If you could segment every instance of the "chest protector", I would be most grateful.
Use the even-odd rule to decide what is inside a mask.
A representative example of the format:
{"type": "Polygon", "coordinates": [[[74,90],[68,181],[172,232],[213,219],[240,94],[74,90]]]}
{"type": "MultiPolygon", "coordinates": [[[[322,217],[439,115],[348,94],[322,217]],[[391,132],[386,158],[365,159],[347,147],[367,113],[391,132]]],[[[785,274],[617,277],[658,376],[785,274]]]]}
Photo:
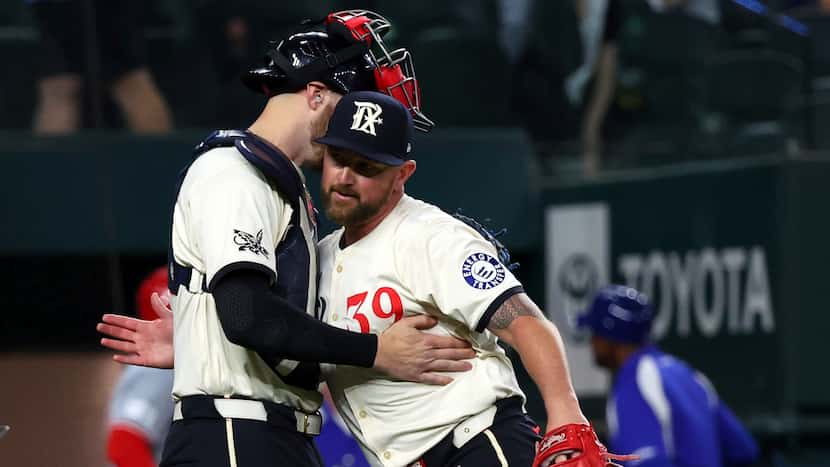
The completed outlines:
{"type": "MultiPolygon", "coordinates": [[[[316,284],[309,284],[311,261],[317,261],[317,256],[308,249],[307,235],[312,236],[310,245],[316,245],[316,217],[310,196],[294,164],[274,146],[250,132],[237,130],[218,130],[213,132],[195,148],[193,161],[179,173],[176,191],[176,199],[188,169],[197,158],[212,149],[223,147],[235,147],[245,159],[264,174],[273,188],[279,191],[292,208],[290,226],[283,239],[276,247],[274,257],[277,267],[277,279],[271,288],[276,294],[301,310],[307,311],[309,291],[316,291],[316,284]],[[311,231],[307,233],[302,230],[301,216],[305,216],[311,231]]],[[[283,371],[277,370],[284,381],[297,386],[314,388],[319,380],[319,365],[295,362],[283,371]]],[[[192,287],[193,268],[176,263],[171,244],[168,249],[169,277],[168,283],[171,293],[176,294],[180,286],[192,287]]],[[[208,292],[202,271],[201,291],[208,292]]]]}

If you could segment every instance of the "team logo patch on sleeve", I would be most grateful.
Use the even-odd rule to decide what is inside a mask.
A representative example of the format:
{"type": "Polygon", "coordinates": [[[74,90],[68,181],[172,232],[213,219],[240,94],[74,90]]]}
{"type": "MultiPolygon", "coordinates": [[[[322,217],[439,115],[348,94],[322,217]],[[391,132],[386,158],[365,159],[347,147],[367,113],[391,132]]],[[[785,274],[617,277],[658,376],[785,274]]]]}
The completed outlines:
{"type": "Polygon", "coordinates": [[[239,245],[239,251],[250,251],[255,254],[259,254],[267,258],[269,257],[269,251],[262,246],[263,229],[261,229],[254,235],[234,228],[234,236],[233,240],[236,245],[239,245]]]}
{"type": "Polygon", "coordinates": [[[482,290],[490,289],[500,284],[505,279],[505,270],[502,264],[495,258],[485,253],[474,253],[467,257],[462,266],[462,274],[466,282],[472,287],[482,290]]]}

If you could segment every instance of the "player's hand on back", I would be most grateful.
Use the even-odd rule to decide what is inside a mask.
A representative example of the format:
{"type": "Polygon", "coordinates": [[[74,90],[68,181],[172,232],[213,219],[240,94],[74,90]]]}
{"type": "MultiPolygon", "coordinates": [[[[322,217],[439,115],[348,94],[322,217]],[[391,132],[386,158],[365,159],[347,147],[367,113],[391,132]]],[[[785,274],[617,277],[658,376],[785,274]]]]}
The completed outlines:
{"type": "Polygon", "coordinates": [[[374,368],[398,379],[436,385],[446,385],[453,381],[451,377],[437,373],[442,372],[459,372],[472,370],[472,365],[467,360],[475,357],[475,353],[468,342],[454,337],[433,335],[420,331],[437,325],[437,319],[424,315],[418,315],[404,318],[388,328],[379,336],[378,345],[374,368]]]}
{"type": "Polygon", "coordinates": [[[109,337],[102,338],[100,342],[103,346],[121,353],[114,355],[113,359],[121,363],[158,368],[173,368],[174,361],[173,344],[173,327],[172,312],[167,301],[156,293],[152,293],[151,304],[159,319],[149,321],[116,314],[103,314],[102,321],[95,327],[99,332],[109,337]]]}

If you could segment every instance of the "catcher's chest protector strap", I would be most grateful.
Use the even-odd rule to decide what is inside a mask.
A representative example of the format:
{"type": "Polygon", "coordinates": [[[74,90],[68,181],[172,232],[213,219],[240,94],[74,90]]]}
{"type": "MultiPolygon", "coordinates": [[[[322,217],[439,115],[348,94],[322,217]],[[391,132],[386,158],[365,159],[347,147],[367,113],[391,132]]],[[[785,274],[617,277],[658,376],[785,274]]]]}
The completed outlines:
{"type": "Polygon", "coordinates": [[[285,196],[292,208],[296,210],[299,201],[305,189],[302,181],[293,163],[275,147],[248,131],[232,130],[217,130],[212,133],[196,147],[194,160],[212,148],[235,146],[240,153],[253,165],[274,182],[278,190],[285,196]]]}

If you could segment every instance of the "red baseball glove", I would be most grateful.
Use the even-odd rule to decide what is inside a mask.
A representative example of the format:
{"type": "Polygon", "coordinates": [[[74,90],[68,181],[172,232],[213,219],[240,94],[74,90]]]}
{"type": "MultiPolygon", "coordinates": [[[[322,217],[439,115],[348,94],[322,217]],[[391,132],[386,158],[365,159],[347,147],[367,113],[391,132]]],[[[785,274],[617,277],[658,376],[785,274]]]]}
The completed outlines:
{"type": "Polygon", "coordinates": [[[545,467],[549,466],[564,467],[597,467],[620,466],[613,461],[637,460],[639,457],[635,455],[619,455],[608,453],[607,449],[598,439],[591,425],[577,424],[567,424],[548,432],[539,443],[536,456],[532,467],[545,467]],[[552,463],[556,457],[563,454],[573,456],[566,461],[555,464],[552,463]]]}

